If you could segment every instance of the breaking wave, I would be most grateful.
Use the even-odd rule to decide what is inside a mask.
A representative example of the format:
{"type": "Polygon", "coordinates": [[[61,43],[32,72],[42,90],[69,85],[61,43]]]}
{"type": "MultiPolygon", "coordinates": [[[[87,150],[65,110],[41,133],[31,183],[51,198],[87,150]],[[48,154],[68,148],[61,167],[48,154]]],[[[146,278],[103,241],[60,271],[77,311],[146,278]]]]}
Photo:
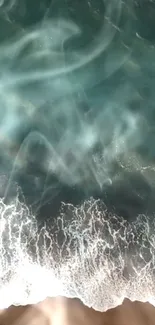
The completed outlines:
{"type": "Polygon", "coordinates": [[[71,204],[62,204],[59,216],[52,226],[48,220],[43,226],[38,226],[35,218],[24,204],[20,202],[17,195],[16,201],[9,205],[5,205],[3,200],[0,201],[0,253],[1,257],[0,268],[0,308],[5,308],[12,304],[19,305],[31,304],[42,300],[48,296],[52,297],[56,296],[77,297],[86,305],[99,311],[103,311],[121,304],[125,297],[133,300],[148,301],[155,305],[155,276],[154,272],[155,262],[155,221],[141,215],[131,224],[116,215],[112,215],[100,200],[91,199],[76,207],[71,204]]]}

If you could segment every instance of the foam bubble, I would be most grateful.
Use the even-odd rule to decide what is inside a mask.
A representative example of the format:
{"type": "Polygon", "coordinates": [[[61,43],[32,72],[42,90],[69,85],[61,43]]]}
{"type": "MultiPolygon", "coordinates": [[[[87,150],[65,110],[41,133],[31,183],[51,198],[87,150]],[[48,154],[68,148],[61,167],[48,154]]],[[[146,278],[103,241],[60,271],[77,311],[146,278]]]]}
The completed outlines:
{"type": "Polygon", "coordinates": [[[155,229],[154,219],[149,219],[145,216],[139,216],[135,222],[130,224],[121,218],[109,213],[105,205],[99,200],[90,199],[80,206],[75,207],[71,204],[63,204],[59,215],[55,222],[51,225],[50,219],[39,229],[36,219],[30,212],[28,208],[17,199],[9,205],[5,205],[1,198],[0,203],[0,253],[1,257],[0,264],[0,298],[0,309],[5,308],[12,304],[21,305],[36,303],[48,296],[54,297],[59,295],[69,297],[77,297],[86,305],[100,311],[104,311],[110,308],[121,304],[125,297],[133,300],[148,301],[154,304],[155,298],[154,271],[155,229]]]}

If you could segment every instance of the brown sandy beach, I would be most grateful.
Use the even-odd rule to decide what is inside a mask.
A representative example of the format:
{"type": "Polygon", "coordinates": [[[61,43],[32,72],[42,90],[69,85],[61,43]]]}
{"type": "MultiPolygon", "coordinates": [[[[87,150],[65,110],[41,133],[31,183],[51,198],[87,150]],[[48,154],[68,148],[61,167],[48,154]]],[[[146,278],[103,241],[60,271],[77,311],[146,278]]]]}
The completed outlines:
{"type": "Polygon", "coordinates": [[[122,305],[103,313],[98,312],[88,308],[79,301],[75,299],[70,299],[60,297],[56,298],[49,298],[42,302],[36,305],[28,306],[22,307],[24,306],[16,307],[12,306],[5,310],[6,311],[1,311],[0,321],[0,325],[67,325],[134,325],[151,325],[155,324],[155,308],[151,305],[147,303],[133,302],[128,301],[130,300],[125,300],[122,305]]]}

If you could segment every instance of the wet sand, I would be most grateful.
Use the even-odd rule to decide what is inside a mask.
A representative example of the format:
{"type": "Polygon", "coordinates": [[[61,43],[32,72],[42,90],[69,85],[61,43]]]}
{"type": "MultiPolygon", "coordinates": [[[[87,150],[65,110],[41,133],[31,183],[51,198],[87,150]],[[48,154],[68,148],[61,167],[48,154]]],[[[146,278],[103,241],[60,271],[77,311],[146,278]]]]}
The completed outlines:
{"type": "Polygon", "coordinates": [[[17,307],[12,306],[5,310],[6,311],[1,311],[0,320],[0,325],[44,325],[111,325],[151,325],[155,324],[155,308],[151,305],[147,303],[133,302],[128,301],[130,300],[125,300],[122,305],[103,313],[98,312],[86,307],[79,301],[75,299],[68,299],[59,297],[59,298],[46,299],[45,301],[36,305],[21,307],[23,306],[17,307]]]}

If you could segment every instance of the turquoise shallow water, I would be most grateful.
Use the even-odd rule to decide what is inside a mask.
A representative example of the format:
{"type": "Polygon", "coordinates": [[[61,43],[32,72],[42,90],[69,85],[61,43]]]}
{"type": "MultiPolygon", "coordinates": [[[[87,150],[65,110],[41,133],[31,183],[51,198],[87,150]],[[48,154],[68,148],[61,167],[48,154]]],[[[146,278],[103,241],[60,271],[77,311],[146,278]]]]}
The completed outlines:
{"type": "Polygon", "coordinates": [[[1,253],[2,257],[1,274],[1,289],[7,298],[7,292],[17,281],[19,285],[16,296],[11,296],[10,301],[5,300],[3,307],[11,303],[27,303],[28,296],[32,302],[50,295],[60,294],[79,298],[86,304],[100,310],[105,310],[118,304],[126,297],[154,303],[155,296],[154,283],[154,219],[155,205],[154,201],[155,185],[154,118],[155,114],[154,101],[154,86],[155,72],[154,57],[155,53],[153,29],[154,29],[155,6],[154,2],[91,1],[87,2],[66,1],[40,2],[5,2],[0,8],[0,72],[0,161],[1,253]],[[51,288],[44,284],[39,299],[35,294],[36,288],[41,278],[53,278],[51,288]],[[33,278],[37,268],[38,278],[33,278]],[[57,280],[57,288],[53,285],[57,280]]]}

